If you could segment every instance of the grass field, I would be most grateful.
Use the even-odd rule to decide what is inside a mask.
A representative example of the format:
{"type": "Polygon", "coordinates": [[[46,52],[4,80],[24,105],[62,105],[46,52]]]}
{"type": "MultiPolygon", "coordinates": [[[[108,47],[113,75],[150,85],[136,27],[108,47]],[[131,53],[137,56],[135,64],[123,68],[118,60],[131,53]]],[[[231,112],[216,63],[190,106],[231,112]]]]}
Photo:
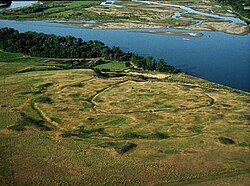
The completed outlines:
{"type": "MultiPolygon", "coordinates": [[[[141,72],[147,74],[147,79],[142,75],[132,74],[120,77],[106,78],[98,77],[92,69],[51,70],[32,70],[26,73],[23,69],[48,65],[46,59],[32,58],[32,63],[17,59],[31,59],[27,56],[1,52],[0,75],[0,185],[131,185],[181,185],[185,184],[198,185],[248,185],[250,168],[249,147],[250,143],[249,132],[249,94],[234,90],[183,74],[165,74],[165,78],[157,79],[158,73],[154,72],[154,78],[149,77],[150,72],[141,72]]],[[[119,64],[117,68],[124,69],[123,65],[119,64]]],[[[105,64],[104,68],[109,68],[110,64],[105,64]]]]}
{"type": "Polygon", "coordinates": [[[96,69],[105,70],[118,71],[122,71],[126,69],[125,63],[123,62],[119,62],[115,61],[113,62],[112,62],[104,64],[99,65],[94,68],[96,69]]]}

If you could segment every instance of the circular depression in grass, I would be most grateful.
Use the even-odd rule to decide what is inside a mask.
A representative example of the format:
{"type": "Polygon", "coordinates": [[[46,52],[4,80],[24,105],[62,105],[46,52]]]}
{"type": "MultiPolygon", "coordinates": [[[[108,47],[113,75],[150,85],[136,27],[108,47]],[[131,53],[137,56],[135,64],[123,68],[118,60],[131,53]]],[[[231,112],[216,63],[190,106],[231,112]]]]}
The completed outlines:
{"type": "Polygon", "coordinates": [[[96,110],[109,113],[124,113],[141,112],[168,111],[166,110],[173,111],[180,110],[195,109],[211,105],[214,100],[208,96],[198,89],[184,89],[180,86],[171,83],[165,82],[139,82],[130,81],[120,84],[98,94],[93,101],[95,101],[96,105],[96,110]]]}

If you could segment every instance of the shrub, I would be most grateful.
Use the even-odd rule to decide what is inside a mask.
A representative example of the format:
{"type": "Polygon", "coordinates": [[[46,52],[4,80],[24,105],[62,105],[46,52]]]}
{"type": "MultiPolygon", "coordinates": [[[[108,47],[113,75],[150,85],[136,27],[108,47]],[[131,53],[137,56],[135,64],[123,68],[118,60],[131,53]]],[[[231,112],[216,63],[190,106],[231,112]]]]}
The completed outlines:
{"type": "Polygon", "coordinates": [[[199,125],[195,125],[191,127],[190,126],[189,130],[194,133],[201,133],[203,129],[203,126],[199,125]]]}
{"type": "Polygon", "coordinates": [[[125,66],[128,67],[132,66],[131,65],[131,63],[129,62],[125,62],[125,66]]]}
{"type": "Polygon", "coordinates": [[[73,134],[69,131],[63,131],[60,135],[61,137],[66,138],[73,136],[71,135],[73,134]]]}
{"type": "Polygon", "coordinates": [[[21,125],[17,125],[19,124],[11,126],[8,128],[14,131],[22,131],[26,130],[25,127],[26,126],[21,125]]]}
{"type": "Polygon", "coordinates": [[[114,147],[116,146],[114,142],[106,142],[96,145],[103,148],[114,147]]]}
{"type": "Polygon", "coordinates": [[[97,59],[99,60],[96,60],[95,64],[96,66],[99,65],[107,63],[106,61],[102,59],[97,59]]]}
{"type": "Polygon", "coordinates": [[[234,140],[231,139],[226,137],[220,137],[218,138],[219,140],[222,144],[227,144],[225,145],[230,144],[235,144],[234,140]]]}
{"type": "Polygon", "coordinates": [[[120,147],[116,147],[115,149],[119,154],[123,154],[136,147],[138,145],[134,143],[129,143],[131,142],[127,143],[124,145],[120,147]]]}
{"type": "Polygon", "coordinates": [[[29,116],[24,113],[19,114],[21,115],[21,119],[17,122],[17,124],[10,127],[8,127],[12,130],[18,131],[22,131],[25,130],[25,126],[30,125],[32,125],[36,127],[40,130],[45,131],[50,131],[53,129],[51,128],[47,126],[46,126],[44,121],[40,119],[36,119],[29,116]]]}
{"type": "Polygon", "coordinates": [[[53,83],[51,82],[47,82],[49,83],[42,84],[36,87],[36,90],[32,93],[35,94],[42,94],[43,91],[49,87],[53,85],[53,83]]]}
{"type": "Polygon", "coordinates": [[[52,103],[52,99],[48,97],[44,96],[40,96],[36,98],[36,101],[40,103],[52,104],[50,103],[52,103]]]}
{"type": "Polygon", "coordinates": [[[98,146],[104,148],[114,148],[119,154],[123,154],[136,147],[137,145],[138,144],[127,142],[129,143],[119,142],[106,142],[102,143],[96,146],[98,146]]]}
{"type": "Polygon", "coordinates": [[[84,87],[84,83],[78,82],[80,83],[75,83],[69,86],[74,87],[80,87],[78,88],[84,87]]]}
{"type": "Polygon", "coordinates": [[[105,73],[103,73],[100,69],[96,68],[94,68],[94,71],[97,77],[100,78],[109,78],[110,77],[109,74],[105,73]]]}
{"type": "Polygon", "coordinates": [[[147,138],[147,136],[143,134],[139,134],[134,132],[129,132],[131,133],[126,133],[120,136],[123,138],[129,139],[136,138],[147,138]]]}
{"type": "Polygon", "coordinates": [[[148,136],[149,138],[158,139],[166,139],[170,137],[170,136],[164,133],[160,132],[156,132],[152,133],[148,136]]]}
{"type": "Polygon", "coordinates": [[[44,121],[40,120],[36,120],[38,121],[31,123],[40,130],[43,131],[50,131],[53,129],[50,127],[45,125],[44,121]]]}
{"type": "Polygon", "coordinates": [[[75,136],[82,138],[87,138],[91,137],[94,133],[98,133],[102,135],[106,135],[105,130],[104,132],[104,128],[99,128],[89,129],[85,129],[84,126],[79,126],[78,128],[74,133],[75,136]]]}

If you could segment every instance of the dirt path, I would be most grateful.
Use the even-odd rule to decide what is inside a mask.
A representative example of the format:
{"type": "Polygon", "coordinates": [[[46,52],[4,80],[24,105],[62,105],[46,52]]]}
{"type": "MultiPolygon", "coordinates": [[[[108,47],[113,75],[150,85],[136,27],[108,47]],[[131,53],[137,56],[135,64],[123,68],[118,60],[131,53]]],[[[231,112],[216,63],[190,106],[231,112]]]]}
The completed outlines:
{"type": "Polygon", "coordinates": [[[48,123],[54,128],[61,130],[64,130],[64,128],[63,128],[58,125],[60,124],[54,121],[44,112],[40,109],[37,103],[32,103],[32,108],[40,115],[42,119],[48,123]]]}

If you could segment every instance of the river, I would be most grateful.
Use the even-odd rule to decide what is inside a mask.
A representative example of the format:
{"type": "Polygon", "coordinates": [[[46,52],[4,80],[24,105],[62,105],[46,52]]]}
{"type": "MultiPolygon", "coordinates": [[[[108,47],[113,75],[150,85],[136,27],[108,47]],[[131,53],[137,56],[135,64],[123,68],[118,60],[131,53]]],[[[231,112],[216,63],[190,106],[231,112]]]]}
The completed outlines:
{"type": "Polygon", "coordinates": [[[173,36],[159,35],[140,32],[131,32],[131,30],[124,30],[94,29],[83,28],[56,23],[52,23],[48,21],[26,21],[0,20],[0,27],[12,27],[22,32],[29,31],[36,31],[51,34],[64,35],[70,35],[82,38],[85,40],[98,40],[102,41],[109,46],[119,46],[122,50],[136,52],[141,55],[150,55],[156,58],[166,59],[167,63],[181,69],[191,75],[195,76],[238,89],[250,92],[250,52],[250,35],[240,36],[232,35],[219,32],[197,31],[169,29],[161,29],[157,31],[191,32],[200,32],[204,35],[201,37],[189,37],[188,42],[184,36],[173,36]]]}

